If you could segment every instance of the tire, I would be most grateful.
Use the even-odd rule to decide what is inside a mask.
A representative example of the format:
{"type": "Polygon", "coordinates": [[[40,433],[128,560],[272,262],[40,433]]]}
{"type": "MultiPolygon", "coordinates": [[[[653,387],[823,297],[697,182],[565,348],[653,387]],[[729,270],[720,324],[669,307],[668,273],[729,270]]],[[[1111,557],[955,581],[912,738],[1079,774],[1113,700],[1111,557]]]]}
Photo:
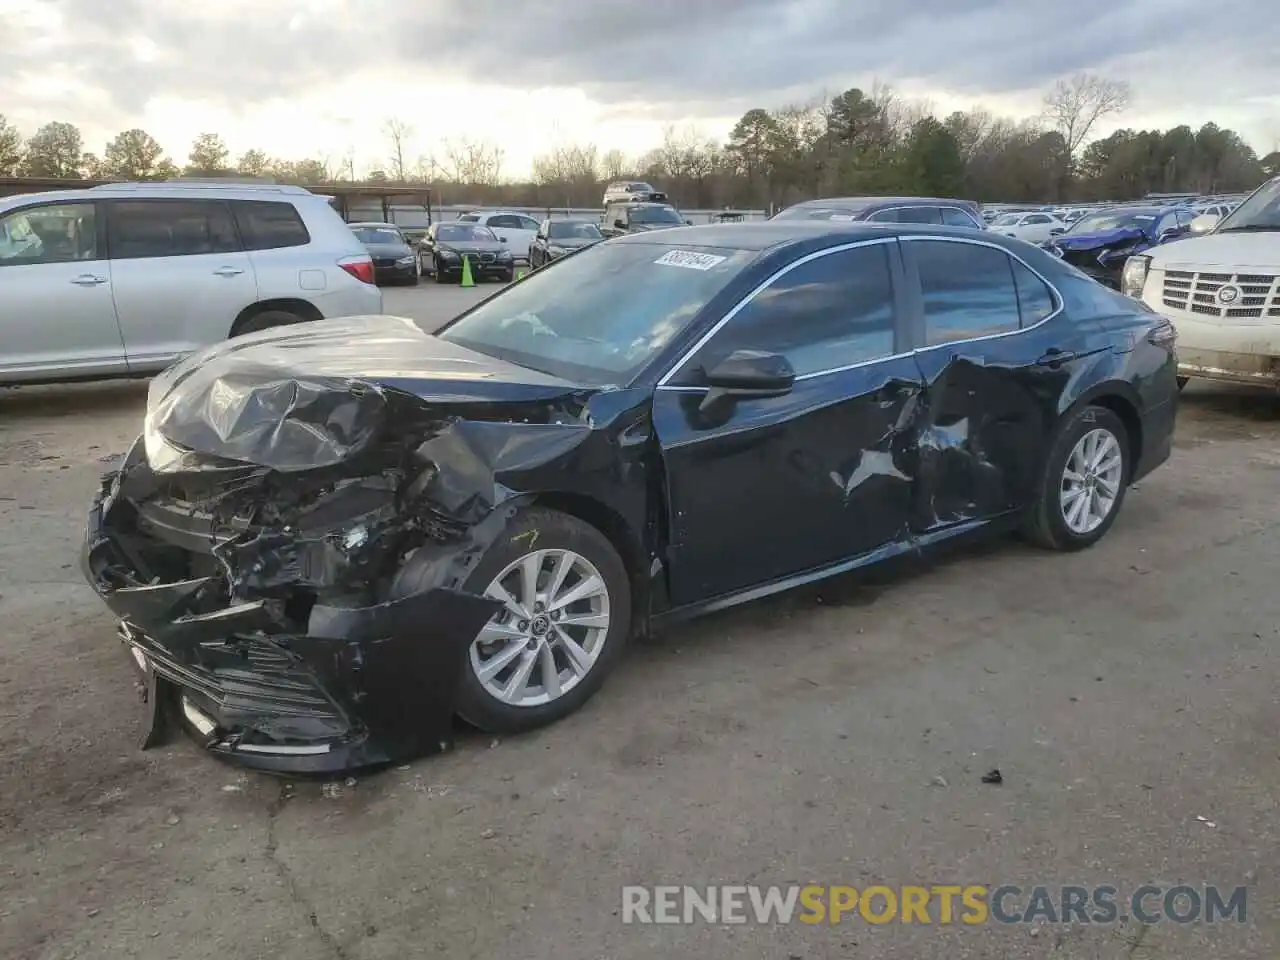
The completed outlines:
{"type": "Polygon", "coordinates": [[[415,275],[407,281],[407,285],[415,287],[419,285],[420,280],[419,276],[415,275]]]}
{"type": "Polygon", "coordinates": [[[1185,376],[1180,376],[1176,378],[1177,388],[1179,391],[1183,390],[1189,381],[1190,378],[1185,376]]]}
{"type": "Polygon", "coordinates": [[[294,312],[283,310],[266,310],[249,317],[237,324],[231,333],[232,337],[260,331],[276,327],[304,322],[309,319],[294,312]]]}
{"type": "Polygon", "coordinates": [[[498,280],[504,283],[511,283],[514,278],[514,270],[509,270],[499,274],[498,280]]]}
{"type": "MultiPolygon", "coordinates": [[[[594,568],[604,585],[609,624],[596,635],[595,656],[588,669],[575,679],[562,641],[553,623],[547,636],[553,641],[533,649],[528,641],[505,640],[485,646],[478,638],[469,651],[458,690],[457,713],[466,721],[486,732],[498,734],[522,733],[552,723],[579,709],[601,686],[621,656],[630,631],[631,603],[629,578],[621,558],[605,536],[586,522],[558,511],[535,507],[518,512],[468,577],[464,590],[484,594],[492,581],[513,564],[535,553],[546,553],[546,577],[551,571],[552,551],[570,551],[594,568]],[[511,676],[526,660],[531,660],[530,679],[537,678],[541,697],[548,694],[542,682],[545,656],[550,656],[565,678],[565,689],[556,699],[524,706],[505,702],[485,686],[476,672],[488,656],[519,647],[521,651],[513,662],[498,673],[494,683],[510,682],[511,676]],[[542,646],[551,647],[555,652],[544,655],[542,646]]],[[[536,621],[518,621],[507,611],[496,614],[492,626],[505,619],[507,630],[524,624],[529,631],[536,631],[536,621]]],[[[582,651],[592,642],[592,629],[574,626],[570,636],[582,651]]],[[[565,578],[569,589],[580,582],[577,570],[565,578]]],[[[519,586],[519,571],[508,575],[507,583],[519,586]]],[[[579,617],[592,615],[587,611],[575,613],[579,617]]],[[[571,609],[588,600],[568,604],[571,609]]]]}
{"type": "MultiPolygon", "coordinates": [[[[1065,551],[1079,550],[1094,544],[1107,533],[1122,507],[1132,467],[1128,433],[1122,420],[1110,410],[1099,406],[1087,406],[1066,417],[1060,424],[1050,445],[1038,497],[1024,521],[1023,534],[1033,543],[1044,548],[1065,551]],[[1115,475],[1115,495],[1100,523],[1090,529],[1073,529],[1067,520],[1064,500],[1067,467],[1079,442],[1097,430],[1109,434],[1116,446],[1115,455],[1119,457],[1119,471],[1115,475]]],[[[1106,484],[1094,482],[1089,485],[1105,498],[1106,484]]],[[[1109,455],[1104,458],[1104,467],[1111,459],[1109,455]]]]}
{"type": "Polygon", "coordinates": [[[449,281],[447,276],[445,273],[440,267],[439,263],[433,259],[433,273],[436,283],[441,284],[448,283],[449,281]]]}

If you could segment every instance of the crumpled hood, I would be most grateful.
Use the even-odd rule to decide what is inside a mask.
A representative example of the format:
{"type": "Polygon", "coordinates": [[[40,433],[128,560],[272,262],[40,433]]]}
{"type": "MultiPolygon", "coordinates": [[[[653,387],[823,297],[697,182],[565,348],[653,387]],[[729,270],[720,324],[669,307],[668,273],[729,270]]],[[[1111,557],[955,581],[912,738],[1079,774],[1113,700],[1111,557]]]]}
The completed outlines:
{"type": "Polygon", "coordinates": [[[1126,227],[1092,233],[1073,235],[1059,235],[1046,242],[1046,246],[1055,246],[1065,251],[1079,251],[1112,246],[1128,243],[1148,242],[1149,238],[1141,228],[1126,227]]]}
{"type": "Polygon", "coordinates": [[[385,316],[339,318],[271,329],[219,343],[187,357],[152,380],[143,435],[148,459],[155,472],[196,469],[189,451],[216,459],[212,466],[250,463],[281,471],[309,470],[338,463],[360,453],[380,436],[392,397],[410,395],[440,406],[529,403],[571,396],[584,388],[555,377],[480,354],[423,332],[409,319],[385,316]]]}

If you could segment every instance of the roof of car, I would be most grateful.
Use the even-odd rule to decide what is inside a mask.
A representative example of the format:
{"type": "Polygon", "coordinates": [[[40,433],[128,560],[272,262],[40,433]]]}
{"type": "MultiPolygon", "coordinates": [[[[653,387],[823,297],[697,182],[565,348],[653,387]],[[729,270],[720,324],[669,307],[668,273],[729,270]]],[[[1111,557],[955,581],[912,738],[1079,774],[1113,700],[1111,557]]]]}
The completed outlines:
{"type": "Polygon", "coordinates": [[[608,243],[627,243],[701,246],[760,251],[795,242],[811,242],[815,248],[883,236],[929,235],[972,239],[1011,248],[1020,241],[993,233],[976,231],[971,228],[924,224],[872,223],[858,221],[771,220],[748,222],[711,224],[670,228],[659,231],[628,234],[612,239],[608,243]]]}
{"type": "Polygon", "coordinates": [[[355,221],[347,223],[349,227],[376,227],[389,228],[399,230],[399,226],[392,223],[376,221],[355,221]]]}
{"type": "Polygon", "coordinates": [[[956,198],[924,197],[863,196],[861,197],[842,197],[824,198],[805,201],[792,205],[794,207],[815,207],[820,209],[826,207],[847,207],[861,209],[877,206],[891,205],[896,206],[929,205],[942,203],[970,205],[974,202],[956,198]]]}
{"type": "Polygon", "coordinates": [[[110,183],[92,187],[9,195],[0,197],[0,210],[35,203],[62,202],[111,199],[146,199],[209,198],[239,200],[264,200],[282,202],[306,201],[329,202],[325,196],[291,185],[267,185],[230,181],[223,183],[199,182],[171,182],[157,181],[141,183],[110,183]]]}

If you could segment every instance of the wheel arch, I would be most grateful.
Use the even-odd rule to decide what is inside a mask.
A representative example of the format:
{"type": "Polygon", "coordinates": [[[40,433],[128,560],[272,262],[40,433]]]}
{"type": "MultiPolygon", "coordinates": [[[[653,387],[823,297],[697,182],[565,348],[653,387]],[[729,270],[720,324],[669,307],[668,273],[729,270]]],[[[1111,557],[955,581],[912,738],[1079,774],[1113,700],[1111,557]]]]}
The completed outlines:
{"type": "Polygon", "coordinates": [[[276,298],[254,302],[244,309],[234,320],[230,330],[230,336],[235,336],[244,324],[253,318],[265,312],[278,310],[292,313],[301,317],[306,321],[324,320],[323,314],[315,305],[306,300],[298,298],[276,298]]]}
{"type": "Polygon", "coordinates": [[[1128,435],[1129,459],[1131,469],[1140,462],[1144,446],[1144,441],[1140,402],[1133,386],[1123,381],[1107,381],[1094,385],[1083,392],[1064,413],[1064,418],[1088,406],[1098,406],[1107,409],[1116,415],[1124,425],[1128,435]]]}

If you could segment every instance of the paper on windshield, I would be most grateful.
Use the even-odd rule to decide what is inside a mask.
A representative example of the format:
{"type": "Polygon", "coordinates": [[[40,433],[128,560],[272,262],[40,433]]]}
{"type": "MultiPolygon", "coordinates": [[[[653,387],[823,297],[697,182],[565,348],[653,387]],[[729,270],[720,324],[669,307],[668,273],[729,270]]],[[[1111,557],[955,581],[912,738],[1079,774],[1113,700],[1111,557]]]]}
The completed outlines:
{"type": "Polygon", "coordinates": [[[666,265],[704,271],[709,270],[726,260],[725,256],[712,255],[698,252],[678,250],[671,250],[654,261],[655,264],[666,265]]]}

